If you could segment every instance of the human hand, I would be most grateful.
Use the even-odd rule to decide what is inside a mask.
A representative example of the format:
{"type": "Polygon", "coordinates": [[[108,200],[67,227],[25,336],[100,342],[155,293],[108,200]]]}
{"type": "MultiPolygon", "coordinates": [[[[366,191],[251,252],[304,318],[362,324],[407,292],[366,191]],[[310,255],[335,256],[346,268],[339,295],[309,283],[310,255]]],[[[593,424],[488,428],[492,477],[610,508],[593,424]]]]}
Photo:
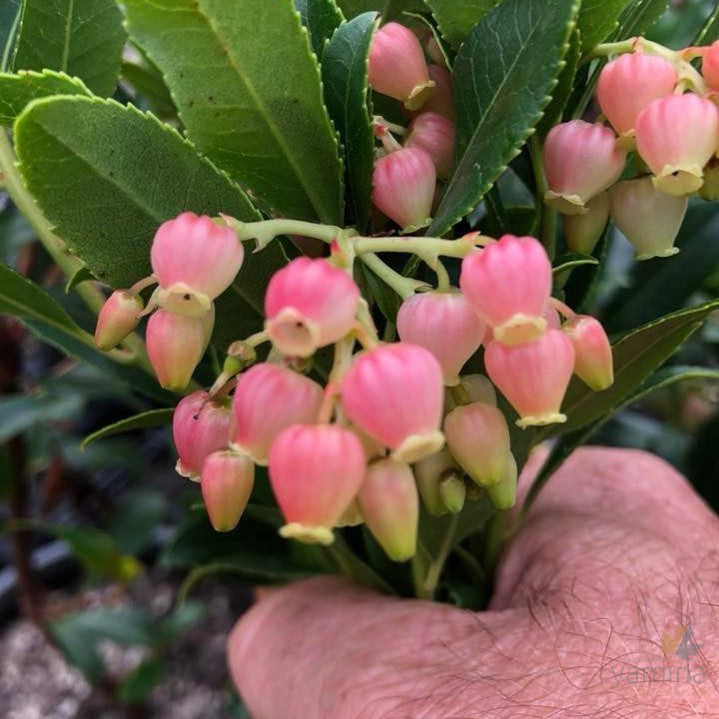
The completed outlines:
{"type": "MultiPolygon", "coordinates": [[[[706,507],[683,478],[657,457],[636,451],[590,448],[577,451],[548,483],[500,563],[489,611],[475,613],[439,604],[382,596],[335,579],[318,578],[288,586],[259,601],[239,622],[229,639],[229,667],[254,719],[558,719],[581,717],[647,719],[719,716],[719,519],[706,507]]],[[[537,466],[536,456],[523,476],[522,487],[537,466]]]]}

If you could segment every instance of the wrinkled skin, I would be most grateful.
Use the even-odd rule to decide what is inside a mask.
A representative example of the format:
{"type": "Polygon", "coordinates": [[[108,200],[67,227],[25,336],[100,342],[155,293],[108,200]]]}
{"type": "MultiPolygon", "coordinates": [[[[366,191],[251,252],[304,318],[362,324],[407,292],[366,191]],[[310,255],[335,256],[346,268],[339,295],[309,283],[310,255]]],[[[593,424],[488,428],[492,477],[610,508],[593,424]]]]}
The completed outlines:
{"type": "MultiPolygon", "coordinates": [[[[241,619],[229,640],[229,662],[234,679],[255,719],[571,719],[579,718],[670,719],[719,717],[719,519],[706,507],[683,478],[661,460],[642,452],[591,448],[577,451],[545,488],[501,562],[489,611],[475,613],[425,602],[389,598],[325,577],[298,583],[266,596],[241,619]],[[699,651],[691,656],[678,643],[689,624],[699,651]]],[[[522,481],[523,490],[539,459],[534,457],[522,481]]]]}

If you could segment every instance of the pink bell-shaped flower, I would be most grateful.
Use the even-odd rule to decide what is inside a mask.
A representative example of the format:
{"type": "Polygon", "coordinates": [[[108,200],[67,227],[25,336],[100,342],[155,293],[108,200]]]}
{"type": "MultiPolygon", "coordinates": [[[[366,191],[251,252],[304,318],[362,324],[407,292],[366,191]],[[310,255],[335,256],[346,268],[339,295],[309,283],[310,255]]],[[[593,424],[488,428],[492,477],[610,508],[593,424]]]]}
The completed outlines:
{"type": "Polygon", "coordinates": [[[146,341],[148,357],[159,382],[165,388],[179,392],[187,386],[208,345],[214,323],[214,308],[211,307],[203,317],[194,317],[177,314],[162,310],[158,310],[151,315],[148,321],[146,333],[146,341]]]}
{"type": "Polygon", "coordinates": [[[234,428],[232,446],[249,455],[257,464],[266,465],[271,445],[280,432],[291,425],[300,424],[311,424],[316,421],[323,399],[323,388],[311,379],[283,366],[267,363],[261,363],[250,368],[240,376],[233,397],[234,428]]]}
{"type": "Polygon", "coordinates": [[[279,530],[282,536],[310,543],[331,544],[333,540],[332,528],[336,526],[359,490],[365,471],[365,458],[361,443],[354,433],[334,425],[294,425],[281,432],[272,445],[269,457],[269,478],[275,497],[287,523],[279,530]]]}
{"type": "Polygon", "coordinates": [[[596,318],[585,315],[576,315],[564,324],[562,328],[568,335],[574,347],[575,353],[575,360],[574,373],[593,390],[598,391],[606,389],[612,385],[614,380],[612,349],[606,333],[600,322],[596,318]]]}
{"type": "Polygon", "coordinates": [[[94,338],[97,348],[107,351],[115,347],[131,333],[135,330],[139,322],[139,315],[142,311],[144,306],[140,296],[128,290],[116,290],[108,298],[103,305],[99,313],[94,338]]]}
{"type": "Polygon", "coordinates": [[[154,236],[150,256],[153,273],[157,278],[160,286],[157,296],[159,304],[165,309],[175,312],[195,316],[204,314],[209,308],[209,303],[228,288],[241,268],[244,256],[242,244],[230,228],[216,223],[209,216],[199,216],[191,212],[185,212],[161,225],[154,236]]]}
{"type": "Polygon", "coordinates": [[[655,187],[666,194],[680,196],[691,194],[700,188],[703,182],[703,168],[717,151],[719,144],[719,110],[713,102],[691,93],[674,95],[653,101],[639,114],[636,124],[636,140],[637,150],[652,172],[655,187]]]}
{"type": "Polygon", "coordinates": [[[180,400],[173,414],[172,429],[174,443],[179,457],[175,470],[181,475],[195,479],[199,478],[203,462],[208,455],[227,446],[230,439],[230,432],[232,417],[229,407],[212,399],[207,391],[196,391],[180,400]]]}
{"type": "Polygon", "coordinates": [[[376,461],[368,466],[357,496],[357,502],[367,527],[390,559],[400,562],[410,559],[416,553],[419,515],[419,497],[412,470],[407,464],[389,458],[376,461]]]}
{"type": "Polygon", "coordinates": [[[674,64],[661,57],[638,52],[623,54],[609,62],[602,68],[597,87],[597,100],[602,111],[619,135],[626,135],[634,130],[637,117],[642,110],[653,101],[672,94],[678,79],[678,74],[674,64]]]}
{"type": "Polygon", "coordinates": [[[217,532],[228,532],[235,528],[248,503],[254,484],[254,464],[249,457],[228,450],[213,452],[203,462],[200,482],[203,501],[211,523],[217,532]]]}
{"type": "Polygon", "coordinates": [[[485,353],[485,367],[490,378],[520,415],[517,425],[523,428],[530,426],[566,422],[566,416],[559,411],[574,368],[575,354],[572,342],[562,330],[548,329],[542,337],[534,341],[512,347],[506,346],[498,342],[491,342],[485,353]]]}
{"type": "Polygon", "coordinates": [[[571,252],[586,254],[592,254],[606,227],[609,216],[609,196],[608,192],[602,192],[587,203],[587,210],[586,214],[562,215],[564,233],[568,247],[571,252]]]}
{"type": "Polygon", "coordinates": [[[436,184],[436,172],[433,160],[424,150],[418,147],[406,147],[390,153],[378,159],[375,164],[373,174],[372,202],[383,213],[407,231],[429,225],[436,184]]]}
{"type": "Polygon", "coordinates": [[[441,365],[446,385],[456,385],[459,381],[459,373],[466,362],[478,349],[484,335],[485,327],[463,295],[458,292],[432,292],[412,295],[405,300],[398,311],[396,324],[399,336],[403,341],[423,347],[431,352],[441,365]]]}
{"type": "Polygon", "coordinates": [[[333,343],[343,338],[353,327],[360,294],[358,288],[347,272],[333,265],[326,260],[298,257],[273,275],[267,287],[264,306],[266,317],[265,327],[274,346],[285,355],[308,358],[319,348],[333,343]]]}
{"type": "Polygon", "coordinates": [[[437,516],[446,514],[449,510],[442,493],[442,483],[452,478],[461,480],[462,474],[456,461],[446,448],[422,459],[414,464],[414,473],[419,493],[425,506],[430,513],[437,516]]]}
{"type": "Polygon", "coordinates": [[[443,381],[441,367],[433,355],[422,347],[404,342],[383,345],[358,355],[344,377],[341,384],[342,406],[349,419],[380,443],[391,448],[395,459],[410,463],[432,454],[442,447],[445,439],[439,429],[443,404],[443,381]]]}
{"type": "Polygon", "coordinates": [[[566,214],[581,214],[587,211],[586,205],[591,199],[610,186],[620,177],[626,157],[625,152],[618,147],[614,133],[608,127],[579,120],[572,121],[554,126],[548,134],[543,148],[543,160],[548,189],[544,199],[547,204],[566,214]]]}
{"type": "Polygon", "coordinates": [[[375,91],[401,101],[408,110],[415,110],[420,108],[431,94],[435,84],[430,79],[422,47],[416,35],[408,28],[398,23],[390,22],[381,27],[375,34],[369,52],[368,82],[375,91]]]}
{"type": "Polygon", "coordinates": [[[614,223],[635,248],[638,261],[657,257],[669,257],[679,252],[674,243],[680,229],[688,207],[688,198],[667,195],[657,189],[649,177],[619,182],[610,193],[610,212],[614,223]]]}
{"type": "Polygon", "coordinates": [[[715,91],[719,91],[719,39],[708,48],[702,59],[702,74],[705,81],[710,88],[715,91]]]}
{"type": "Polygon", "coordinates": [[[454,103],[454,93],[451,73],[448,69],[437,64],[429,64],[428,69],[430,78],[435,84],[433,92],[425,102],[420,110],[423,112],[431,112],[444,116],[454,124],[456,113],[454,103]]]}
{"type": "Polygon", "coordinates": [[[438,177],[445,179],[449,177],[452,171],[454,150],[455,130],[454,123],[442,115],[432,112],[423,112],[415,117],[410,126],[410,132],[404,147],[418,147],[426,152],[431,158],[434,163],[436,171],[438,177]]]}
{"type": "Polygon", "coordinates": [[[534,238],[505,235],[498,240],[488,245],[482,250],[467,255],[462,262],[460,285],[462,291],[481,319],[492,328],[495,340],[508,344],[518,344],[541,336],[547,326],[543,313],[552,288],[552,269],[547,253],[539,241],[534,238]]]}
{"type": "Polygon", "coordinates": [[[478,402],[470,404],[458,406],[445,417],[443,426],[448,448],[456,460],[469,476],[480,486],[486,487],[499,482],[503,477],[510,452],[510,436],[506,421],[501,411],[493,405],[478,402]]]}

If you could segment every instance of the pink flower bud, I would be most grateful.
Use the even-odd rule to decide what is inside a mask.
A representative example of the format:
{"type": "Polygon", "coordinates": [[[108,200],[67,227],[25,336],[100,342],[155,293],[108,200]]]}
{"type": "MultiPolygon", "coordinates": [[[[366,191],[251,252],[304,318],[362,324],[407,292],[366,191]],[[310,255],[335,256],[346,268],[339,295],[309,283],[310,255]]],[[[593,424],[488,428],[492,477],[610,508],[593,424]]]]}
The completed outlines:
{"type": "Polygon", "coordinates": [[[518,472],[517,465],[513,455],[509,453],[503,474],[499,482],[490,486],[486,487],[486,491],[491,500],[496,507],[501,510],[507,510],[513,507],[516,501],[517,480],[518,472]]]}
{"type": "Polygon", "coordinates": [[[151,262],[153,271],[161,287],[167,290],[179,285],[179,294],[185,289],[205,296],[212,301],[228,288],[239,271],[243,261],[244,250],[235,233],[228,227],[217,224],[209,216],[199,216],[191,212],[185,212],[163,223],[156,232],[151,249],[151,262]]]}
{"type": "Polygon", "coordinates": [[[447,514],[448,508],[441,494],[441,485],[444,479],[451,476],[460,477],[462,473],[454,459],[447,449],[443,449],[438,452],[422,459],[414,465],[414,473],[419,493],[425,506],[430,513],[437,516],[447,514]]]}
{"type": "Polygon", "coordinates": [[[175,470],[181,475],[195,479],[199,477],[203,462],[208,455],[227,446],[229,441],[232,416],[229,408],[211,399],[209,393],[204,391],[196,391],[180,400],[173,414],[172,428],[173,438],[179,457],[175,470]]]}
{"type": "Polygon", "coordinates": [[[702,60],[702,74],[704,79],[708,86],[714,90],[719,90],[719,39],[709,47],[702,60]]]}
{"type": "Polygon", "coordinates": [[[264,303],[266,318],[265,327],[275,347],[286,356],[309,357],[319,348],[334,343],[346,335],[353,328],[359,297],[359,289],[347,273],[323,259],[313,259],[298,257],[273,275],[268,285],[264,303]]]}
{"type": "Polygon", "coordinates": [[[333,542],[332,527],[336,526],[358,491],[363,479],[365,470],[365,457],[360,441],[353,432],[334,425],[295,425],[282,431],[273,444],[269,456],[269,478],[277,501],[287,523],[280,531],[282,536],[308,542],[329,545],[333,542]]]}
{"type": "Polygon", "coordinates": [[[431,352],[439,362],[443,371],[445,385],[456,385],[459,381],[459,373],[466,362],[478,349],[484,334],[485,327],[463,295],[457,292],[433,292],[412,295],[404,301],[399,310],[396,323],[399,336],[403,341],[423,347],[431,352]]]}
{"type": "Polygon", "coordinates": [[[560,413],[561,404],[574,368],[575,354],[571,340],[562,330],[548,329],[542,337],[535,341],[511,347],[495,342],[491,343],[485,353],[485,364],[489,377],[504,395],[520,416],[516,424],[523,428],[534,425],[566,422],[566,416],[560,413]]]}
{"type": "Polygon", "coordinates": [[[577,315],[563,325],[562,329],[567,333],[574,347],[575,353],[575,360],[574,373],[593,390],[598,391],[606,389],[612,385],[614,380],[612,349],[606,333],[600,322],[593,317],[585,315],[577,315]]]}
{"type": "Polygon", "coordinates": [[[431,157],[423,150],[417,147],[408,147],[390,153],[378,159],[375,164],[373,175],[372,201],[377,208],[405,230],[422,227],[429,224],[436,183],[436,170],[431,157]]]}
{"type": "Polygon", "coordinates": [[[673,64],[664,58],[639,52],[620,55],[617,59],[607,63],[601,71],[597,87],[597,100],[602,111],[619,135],[623,135],[633,130],[639,113],[654,100],[671,95],[678,80],[677,70],[673,64]]]}
{"type": "Polygon", "coordinates": [[[451,73],[448,69],[437,64],[429,64],[428,69],[430,78],[435,84],[434,90],[422,107],[422,111],[435,113],[443,116],[454,123],[455,119],[454,93],[451,73]]]}
{"type": "Polygon", "coordinates": [[[688,207],[688,198],[667,195],[657,189],[649,177],[620,182],[612,190],[610,196],[610,209],[612,220],[634,247],[639,260],[657,257],[669,257],[680,251],[674,244],[688,207]]]}
{"type": "Polygon", "coordinates": [[[434,163],[438,177],[445,179],[450,176],[453,164],[455,132],[454,123],[442,115],[431,112],[423,112],[414,119],[410,126],[410,133],[404,147],[418,147],[426,152],[431,158],[434,163]]]}
{"type": "Polygon", "coordinates": [[[249,455],[257,464],[266,465],[271,445],[280,432],[291,425],[300,424],[311,424],[316,421],[323,398],[323,388],[311,379],[280,365],[262,363],[252,367],[240,376],[233,398],[234,428],[233,447],[249,455]]]}
{"type": "Polygon", "coordinates": [[[511,344],[522,343],[540,336],[546,328],[546,321],[543,316],[546,303],[550,295],[552,284],[552,267],[545,250],[539,241],[531,237],[518,237],[511,235],[505,235],[496,242],[490,244],[482,250],[467,255],[463,260],[460,278],[461,289],[481,319],[493,328],[494,339],[504,343],[511,344]]]}
{"type": "Polygon", "coordinates": [[[366,525],[391,560],[401,562],[410,559],[416,552],[419,511],[419,499],[412,470],[407,464],[391,459],[383,459],[369,465],[357,496],[357,501],[366,525]]]}
{"type": "Polygon", "coordinates": [[[605,229],[609,215],[609,196],[608,192],[602,192],[587,203],[587,212],[583,214],[567,215],[562,216],[564,232],[568,247],[571,252],[586,254],[592,254],[605,229]]]}
{"type": "Polygon", "coordinates": [[[608,127],[579,120],[572,121],[554,126],[548,134],[543,148],[543,159],[548,188],[544,198],[546,203],[565,214],[580,214],[587,211],[586,204],[594,197],[614,183],[619,177],[623,169],[626,156],[624,151],[618,147],[614,133],[608,127]]]}
{"type": "Polygon", "coordinates": [[[200,482],[203,499],[210,521],[215,530],[219,532],[228,532],[235,528],[249,500],[254,485],[254,465],[250,457],[226,450],[211,453],[203,462],[200,482]]]}
{"type": "Polygon", "coordinates": [[[341,385],[342,405],[350,420],[378,441],[392,449],[394,459],[411,463],[438,451],[445,441],[439,429],[443,400],[442,368],[432,354],[424,348],[403,342],[380,346],[357,356],[344,377],[341,385]]]}
{"type": "Polygon", "coordinates": [[[94,339],[98,348],[106,351],[115,347],[136,328],[139,322],[138,316],[144,306],[141,298],[136,294],[127,290],[117,290],[110,295],[103,305],[98,316],[94,339]]]}
{"type": "Polygon", "coordinates": [[[636,138],[637,150],[654,175],[653,182],[658,189],[667,194],[677,196],[687,195],[699,189],[703,182],[703,168],[716,152],[719,144],[719,110],[713,102],[691,93],[666,97],[653,101],[639,114],[636,124],[636,138]]]}
{"type": "Polygon", "coordinates": [[[498,483],[503,475],[510,450],[510,437],[506,421],[502,413],[496,406],[480,403],[457,406],[445,418],[443,427],[449,450],[466,473],[480,486],[487,486],[498,483]]]}
{"type": "Polygon", "coordinates": [[[212,309],[203,317],[193,317],[171,313],[164,310],[158,310],[149,317],[146,333],[146,340],[148,356],[160,384],[167,389],[179,391],[187,386],[208,345],[214,322],[214,310],[212,309]]]}
{"type": "Polygon", "coordinates": [[[431,93],[434,85],[430,79],[421,44],[412,31],[399,23],[390,22],[381,27],[374,36],[369,53],[368,81],[373,90],[401,101],[408,110],[415,110],[422,106],[431,93]]]}

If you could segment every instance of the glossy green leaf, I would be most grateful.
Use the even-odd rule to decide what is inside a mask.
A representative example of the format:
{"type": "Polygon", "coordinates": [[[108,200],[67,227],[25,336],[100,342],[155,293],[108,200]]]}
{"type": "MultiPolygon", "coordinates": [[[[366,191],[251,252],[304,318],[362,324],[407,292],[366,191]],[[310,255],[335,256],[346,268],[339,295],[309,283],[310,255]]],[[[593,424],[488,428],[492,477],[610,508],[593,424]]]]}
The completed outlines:
{"type": "Polygon", "coordinates": [[[503,0],[425,0],[437,22],[441,33],[456,50],[472,30],[493,8],[503,0]]]}
{"type": "Polygon", "coordinates": [[[83,439],[82,446],[85,447],[94,441],[118,434],[139,429],[169,425],[171,421],[174,408],[160,408],[137,414],[106,426],[90,434],[83,439]]]}
{"type": "Polygon", "coordinates": [[[701,28],[692,43],[692,45],[708,45],[719,39],[719,4],[717,4],[701,28]]]}
{"type": "Polygon", "coordinates": [[[456,168],[428,234],[441,235],[472,210],[518,152],[536,124],[549,101],[574,22],[578,6],[575,0],[505,0],[476,26],[458,52],[453,70],[457,108],[456,168]]]}
{"type": "Polygon", "coordinates": [[[380,14],[383,22],[394,20],[401,20],[404,12],[420,12],[426,9],[423,0],[337,0],[337,3],[344,15],[348,20],[366,12],[373,11],[380,14]]]}
{"type": "Polygon", "coordinates": [[[82,396],[76,395],[59,395],[41,391],[26,395],[11,395],[0,397],[0,444],[19,434],[35,428],[42,423],[63,421],[75,415],[81,408],[83,404],[82,396]]]}
{"type": "Polygon", "coordinates": [[[56,70],[81,78],[90,90],[96,94],[106,96],[113,93],[119,71],[122,51],[126,38],[122,22],[122,15],[115,0],[24,0],[16,51],[13,66],[15,70],[56,70]]]}
{"type": "Polygon", "coordinates": [[[630,4],[631,0],[582,0],[577,22],[581,38],[581,53],[584,54],[590,51],[598,44],[608,37],[618,25],[620,16],[626,7],[630,4]]]}
{"type": "Polygon", "coordinates": [[[322,60],[325,44],[344,20],[342,13],[334,0],[295,0],[295,5],[308,32],[312,48],[318,59],[322,60]]]}
{"type": "Polygon", "coordinates": [[[558,76],[557,83],[551,92],[552,98],[543,115],[537,127],[537,131],[541,137],[545,136],[554,125],[561,122],[563,114],[573,90],[581,54],[581,35],[576,28],[569,38],[569,46],[562,62],[563,64],[558,76]]]}
{"type": "Polygon", "coordinates": [[[22,4],[22,0],[6,0],[0,4],[0,71],[5,71],[10,65],[14,52],[16,37],[20,19],[22,4]]]}
{"type": "Polygon", "coordinates": [[[88,268],[83,265],[81,265],[72,275],[68,280],[65,286],[65,290],[66,294],[70,294],[75,287],[84,282],[95,280],[95,276],[90,272],[88,268]]]}
{"type": "Polygon", "coordinates": [[[370,200],[375,143],[372,126],[372,113],[367,81],[368,64],[367,59],[370,45],[377,25],[376,14],[370,12],[361,15],[339,27],[325,49],[322,65],[324,92],[328,110],[340,135],[344,150],[346,174],[346,185],[350,200],[348,204],[352,211],[349,222],[364,231],[369,222],[371,206],[370,200]]]}
{"type": "Polygon", "coordinates": [[[343,194],[339,146],[323,103],[319,69],[292,0],[245,0],[236,3],[223,0],[125,0],[129,33],[163,72],[188,135],[199,150],[278,211],[299,219],[315,219],[331,223],[341,223],[343,194]]]}
{"type": "Polygon", "coordinates": [[[669,0],[633,0],[625,8],[619,17],[618,26],[612,36],[619,40],[645,34],[658,20],[668,7],[669,0]]]}
{"type": "Polygon", "coordinates": [[[590,255],[578,253],[569,253],[554,259],[552,271],[555,285],[562,285],[567,280],[569,275],[575,268],[590,265],[599,265],[599,260],[590,255]]]}

